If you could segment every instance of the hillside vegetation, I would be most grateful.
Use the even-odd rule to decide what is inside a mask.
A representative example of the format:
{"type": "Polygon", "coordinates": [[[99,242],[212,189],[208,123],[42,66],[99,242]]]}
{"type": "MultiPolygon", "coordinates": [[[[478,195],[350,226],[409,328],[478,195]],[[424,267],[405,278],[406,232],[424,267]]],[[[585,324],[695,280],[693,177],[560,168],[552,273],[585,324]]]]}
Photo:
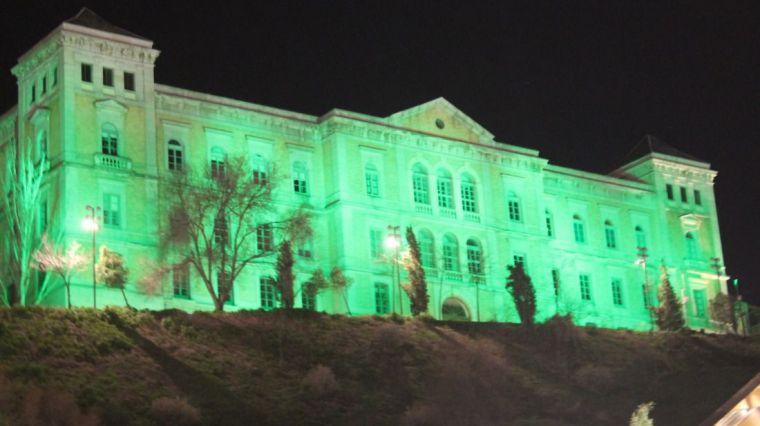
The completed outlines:
{"type": "Polygon", "coordinates": [[[439,425],[558,425],[625,424],[638,404],[654,400],[655,425],[698,424],[755,374],[760,363],[760,340],[697,334],[643,333],[575,327],[558,318],[529,330],[508,324],[446,323],[390,317],[349,318],[302,311],[285,312],[187,313],[177,311],[141,312],[113,308],[102,311],[29,308],[0,310],[0,424],[48,424],[53,417],[61,424],[133,424],[316,425],[320,424],[439,425]]]}

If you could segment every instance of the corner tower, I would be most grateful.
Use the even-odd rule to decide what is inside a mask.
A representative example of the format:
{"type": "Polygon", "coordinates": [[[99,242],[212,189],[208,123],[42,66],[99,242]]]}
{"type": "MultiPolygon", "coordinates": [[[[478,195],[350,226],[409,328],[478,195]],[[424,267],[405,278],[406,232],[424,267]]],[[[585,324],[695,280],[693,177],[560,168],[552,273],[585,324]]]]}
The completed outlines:
{"type": "MultiPolygon", "coordinates": [[[[672,283],[677,283],[676,290],[685,302],[684,309],[689,325],[693,328],[711,327],[708,312],[709,302],[717,293],[727,293],[726,284],[728,278],[723,267],[723,256],[714,191],[714,182],[717,172],[710,169],[710,164],[671,146],[650,135],[646,135],[629,154],[625,165],[611,173],[613,176],[640,181],[651,185],[653,209],[657,212],[654,225],[654,239],[649,251],[650,264],[653,270],[662,263],[666,264],[672,283]]],[[[659,279],[658,269],[652,280],[659,279]]]]}

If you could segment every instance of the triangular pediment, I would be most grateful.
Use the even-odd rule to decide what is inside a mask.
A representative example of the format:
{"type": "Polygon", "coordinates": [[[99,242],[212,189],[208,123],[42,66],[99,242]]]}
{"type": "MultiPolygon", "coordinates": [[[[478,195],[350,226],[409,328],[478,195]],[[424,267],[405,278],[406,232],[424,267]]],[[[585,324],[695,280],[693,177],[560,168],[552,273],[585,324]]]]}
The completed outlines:
{"type": "Polygon", "coordinates": [[[390,115],[386,119],[390,124],[450,138],[464,140],[477,143],[493,143],[495,136],[445,99],[441,97],[428,102],[390,115]]]}

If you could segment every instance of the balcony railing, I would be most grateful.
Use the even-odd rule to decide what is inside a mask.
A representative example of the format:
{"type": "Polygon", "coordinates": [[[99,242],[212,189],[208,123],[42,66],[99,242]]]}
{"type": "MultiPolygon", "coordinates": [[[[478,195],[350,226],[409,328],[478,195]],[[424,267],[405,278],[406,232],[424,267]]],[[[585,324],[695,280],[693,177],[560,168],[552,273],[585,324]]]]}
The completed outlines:
{"type": "Polygon", "coordinates": [[[94,155],[94,162],[96,166],[101,167],[117,170],[124,171],[128,171],[132,169],[132,161],[128,158],[105,154],[99,153],[94,155]]]}
{"type": "Polygon", "coordinates": [[[480,221],[480,216],[478,213],[472,212],[464,212],[464,219],[468,221],[479,223],[480,221]]]}
{"type": "Polygon", "coordinates": [[[450,271],[446,271],[445,270],[444,275],[445,280],[449,281],[460,282],[462,281],[463,277],[462,273],[458,272],[450,271]]]}
{"type": "Polygon", "coordinates": [[[417,213],[421,213],[425,214],[432,215],[432,208],[430,205],[424,204],[415,204],[415,210],[417,213]]]}
{"type": "Polygon", "coordinates": [[[442,208],[444,207],[440,208],[440,215],[443,217],[451,218],[456,219],[456,210],[449,208],[442,208]]]}

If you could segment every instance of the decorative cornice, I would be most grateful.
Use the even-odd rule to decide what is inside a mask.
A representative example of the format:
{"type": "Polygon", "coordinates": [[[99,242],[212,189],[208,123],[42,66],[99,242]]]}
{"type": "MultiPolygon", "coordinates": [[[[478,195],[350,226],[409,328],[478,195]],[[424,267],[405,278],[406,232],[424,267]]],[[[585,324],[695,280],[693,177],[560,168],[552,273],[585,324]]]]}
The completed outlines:
{"type": "Polygon", "coordinates": [[[46,61],[56,53],[62,45],[62,37],[59,35],[54,35],[33,48],[26,54],[19,59],[19,63],[11,69],[12,74],[18,79],[23,77],[31,70],[35,68],[40,64],[46,61]]]}
{"type": "Polygon", "coordinates": [[[158,50],[127,43],[112,40],[108,40],[75,32],[63,30],[60,35],[60,42],[63,46],[98,54],[109,57],[141,63],[141,64],[154,65],[160,53],[158,50]]]}

